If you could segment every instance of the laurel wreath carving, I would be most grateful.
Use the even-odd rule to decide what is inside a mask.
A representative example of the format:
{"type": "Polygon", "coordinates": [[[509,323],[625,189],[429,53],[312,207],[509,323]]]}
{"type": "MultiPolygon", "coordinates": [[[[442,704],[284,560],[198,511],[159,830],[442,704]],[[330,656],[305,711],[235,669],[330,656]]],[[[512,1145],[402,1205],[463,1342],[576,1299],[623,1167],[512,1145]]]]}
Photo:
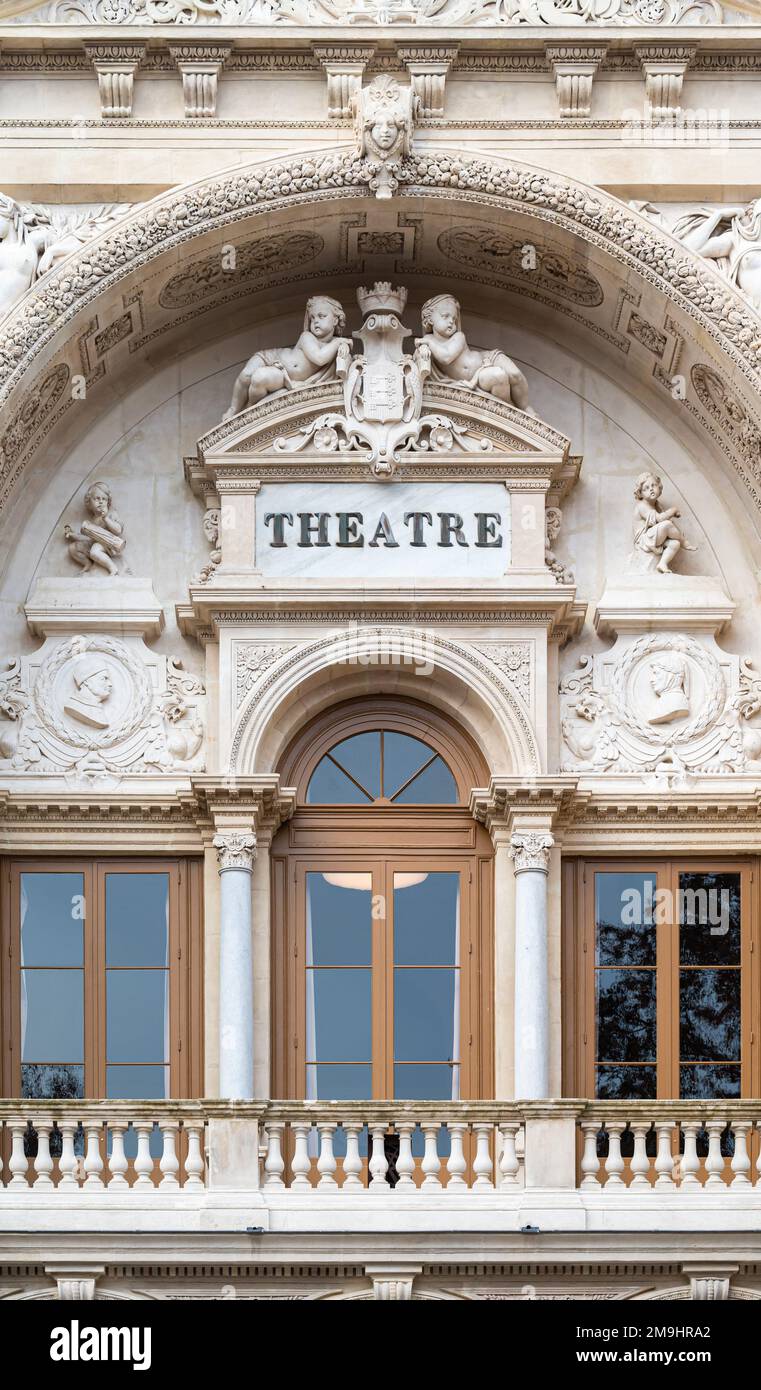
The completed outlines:
{"type": "Polygon", "coordinates": [[[90,749],[109,747],[122,742],[138,729],[148,716],[152,703],[153,693],[147,668],[133,657],[126,645],[116,639],[98,636],[85,637],[77,636],[62,643],[43,665],[34,688],[34,705],[41,724],[65,744],[90,749]],[[55,684],[56,677],[67,662],[90,652],[97,652],[109,657],[127,671],[133,688],[124,718],[103,731],[81,732],[63,720],[56,707],[55,684]]]}
{"type": "Polygon", "coordinates": [[[713,725],[721,715],[726,703],[726,691],[722,671],[717,661],[707,649],[687,637],[677,636],[666,638],[657,634],[643,636],[631,645],[614,669],[609,690],[610,701],[616,716],[639,738],[655,745],[688,743],[698,737],[713,725]],[[697,715],[682,726],[666,734],[663,726],[651,727],[631,709],[627,694],[628,680],[642,658],[666,651],[675,651],[683,654],[700,667],[706,681],[707,695],[697,715]]]}

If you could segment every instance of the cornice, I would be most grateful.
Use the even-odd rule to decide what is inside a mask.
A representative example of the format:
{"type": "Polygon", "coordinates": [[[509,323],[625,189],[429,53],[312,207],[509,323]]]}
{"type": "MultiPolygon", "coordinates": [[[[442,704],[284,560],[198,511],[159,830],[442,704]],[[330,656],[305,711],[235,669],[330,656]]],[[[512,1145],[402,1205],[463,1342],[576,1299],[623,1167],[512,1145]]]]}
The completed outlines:
{"type": "Polygon", "coordinates": [[[273,833],[281,823],[293,814],[296,801],[296,789],[281,787],[279,773],[264,773],[245,776],[232,774],[221,777],[210,774],[200,774],[191,778],[191,797],[189,805],[201,826],[222,830],[229,827],[250,826],[254,836],[264,833],[273,833]]]}

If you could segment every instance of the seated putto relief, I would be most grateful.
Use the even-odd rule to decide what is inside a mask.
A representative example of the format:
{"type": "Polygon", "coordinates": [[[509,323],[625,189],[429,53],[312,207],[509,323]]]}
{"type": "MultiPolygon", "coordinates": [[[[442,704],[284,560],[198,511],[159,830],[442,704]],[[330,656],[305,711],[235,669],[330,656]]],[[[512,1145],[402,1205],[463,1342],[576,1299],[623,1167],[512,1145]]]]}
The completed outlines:
{"type": "MultiPolygon", "coordinates": [[[[320,295],[308,299],[302,333],[293,347],[260,349],[251,357],[235,380],[231,403],[223,418],[228,420],[272,394],[335,379],[345,379],[352,359],[352,340],[346,336],[346,316],[342,305],[332,297],[320,295]]],[[[423,378],[455,384],[463,389],[483,393],[533,416],[526,377],[512,359],[500,348],[485,350],[469,345],[462,327],[460,302],[452,295],[445,292],[426,301],[421,310],[422,337],[416,338],[415,360],[423,378]]]]}

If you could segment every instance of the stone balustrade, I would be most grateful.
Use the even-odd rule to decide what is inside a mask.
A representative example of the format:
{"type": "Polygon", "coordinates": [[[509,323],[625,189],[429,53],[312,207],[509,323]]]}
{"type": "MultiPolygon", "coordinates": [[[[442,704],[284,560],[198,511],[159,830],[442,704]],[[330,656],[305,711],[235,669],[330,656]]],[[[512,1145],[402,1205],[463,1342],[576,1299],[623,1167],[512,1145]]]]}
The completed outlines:
{"type": "Polygon", "coordinates": [[[390,1203],[434,1197],[489,1197],[508,1204],[535,1194],[565,1192],[583,1203],[699,1195],[754,1197],[761,1173],[761,1102],[747,1101],[605,1103],[571,1099],[539,1102],[448,1102],[0,1101],[0,1211],[5,1194],[63,1198],[111,1196],[136,1199],[199,1197],[217,1191],[256,1193],[262,1206],[300,1199],[317,1202],[322,1198],[383,1198],[390,1203]]]}

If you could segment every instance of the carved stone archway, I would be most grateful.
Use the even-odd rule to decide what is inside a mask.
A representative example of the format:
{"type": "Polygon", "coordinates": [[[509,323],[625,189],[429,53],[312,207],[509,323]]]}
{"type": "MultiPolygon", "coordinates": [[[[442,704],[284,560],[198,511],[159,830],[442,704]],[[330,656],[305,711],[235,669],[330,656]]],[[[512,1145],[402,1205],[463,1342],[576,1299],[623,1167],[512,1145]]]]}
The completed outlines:
{"type": "MultiPolygon", "coordinates": [[[[118,290],[124,315],[131,291],[150,265],[181,266],[209,234],[258,223],[267,227],[294,209],[335,206],[339,201],[357,210],[373,206],[362,159],[344,148],[253,164],[207,178],[156,199],[70,257],[36,285],[5,320],[0,355],[0,404],[6,405],[6,426],[0,438],[0,506],[13,495],[32,456],[59,420],[74,369],[73,345],[86,336],[96,306],[118,290]]],[[[524,225],[554,229],[558,236],[601,257],[642,291],[653,288],[709,361],[694,362],[687,385],[693,399],[692,423],[698,422],[711,449],[729,457],[755,507],[761,506],[761,490],[757,483],[761,450],[761,317],[718,271],[623,203],[601,191],[522,163],[437,152],[413,154],[400,169],[400,197],[437,206],[479,208],[490,215],[520,216],[524,225]]],[[[133,368],[152,336],[150,323],[143,323],[134,348],[133,368]]],[[[96,366],[83,410],[96,409],[101,365],[96,366]]]]}

